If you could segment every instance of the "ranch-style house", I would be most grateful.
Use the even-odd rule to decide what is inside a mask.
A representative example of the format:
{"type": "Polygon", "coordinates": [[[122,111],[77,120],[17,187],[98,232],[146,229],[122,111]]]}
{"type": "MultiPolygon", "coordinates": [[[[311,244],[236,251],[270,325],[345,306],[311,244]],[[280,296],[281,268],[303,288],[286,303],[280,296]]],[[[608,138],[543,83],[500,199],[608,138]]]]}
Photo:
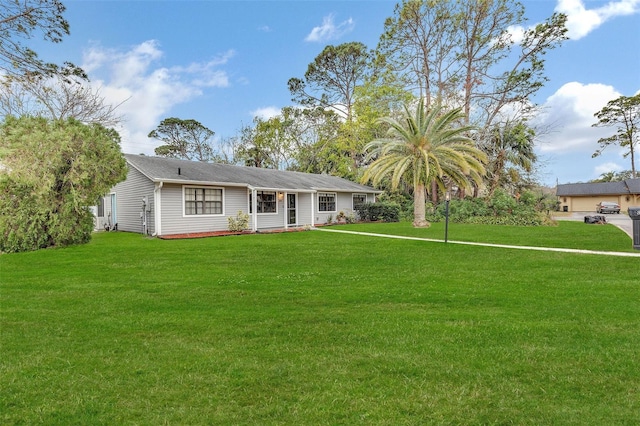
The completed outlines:
{"type": "Polygon", "coordinates": [[[324,224],[342,212],[347,215],[354,213],[357,206],[364,203],[373,202],[381,191],[335,176],[201,162],[151,156],[124,154],[129,168],[126,180],[114,186],[95,209],[97,229],[108,228],[157,236],[215,232],[228,230],[228,217],[236,217],[239,211],[249,215],[249,230],[254,231],[307,227],[324,224]]]}

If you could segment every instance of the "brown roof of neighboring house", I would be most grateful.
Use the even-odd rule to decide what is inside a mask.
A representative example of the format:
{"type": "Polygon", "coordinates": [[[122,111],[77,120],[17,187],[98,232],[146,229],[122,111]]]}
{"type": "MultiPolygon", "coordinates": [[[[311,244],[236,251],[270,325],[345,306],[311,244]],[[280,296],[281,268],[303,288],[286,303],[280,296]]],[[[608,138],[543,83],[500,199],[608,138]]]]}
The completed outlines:
{"type": "Polygon", "coordinates": [[[556,196],[586,196],[609,195],[617,195],[640,194],[640,178],[628,179],[623,181],[613,182],[585,183],[574,183],[557,185],[556,192],[556,196]]]}

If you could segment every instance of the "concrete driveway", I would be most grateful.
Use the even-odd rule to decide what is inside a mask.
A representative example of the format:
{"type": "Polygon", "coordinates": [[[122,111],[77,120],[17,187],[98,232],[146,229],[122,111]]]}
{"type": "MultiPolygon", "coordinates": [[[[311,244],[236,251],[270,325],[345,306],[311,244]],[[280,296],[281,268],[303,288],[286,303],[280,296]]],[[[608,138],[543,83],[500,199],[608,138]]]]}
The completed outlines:
{"type": "Polygon", "coordinates": [[[567,216],[557,216],[553,219],[560,220],[565,220],[584,221],[584,216],[591,216],[595,215],[604,216],[607,222],[619,228],[625,232],[631,238],[633,238],[633,223],[627,214],[622,213],[618,214],[599,214],[595,212],[574,212],[567,216]]]}

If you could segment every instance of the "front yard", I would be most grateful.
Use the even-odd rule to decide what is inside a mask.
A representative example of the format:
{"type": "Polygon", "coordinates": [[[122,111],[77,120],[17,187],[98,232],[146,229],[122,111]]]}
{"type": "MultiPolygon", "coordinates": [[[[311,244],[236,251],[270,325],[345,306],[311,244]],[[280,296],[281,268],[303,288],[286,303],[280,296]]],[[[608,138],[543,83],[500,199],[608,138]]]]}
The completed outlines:
{"type": "MultiPolygon", "coordinates": [[[[5,424],[304,424],[636,424],[640,422],[640,298],[638,258],[512,250],[312,232],[164,241],[125,233],[99,233],[89,245],[0,256],[0,378],[0,423],[5,424]]],[[[448,238],[526,245],[546,244],[600,250],[630,250],[630,238],[614,227],[563,223],[556,228],[452,227],[448,238]]],[[[339,226],[371,232],[434,233],[426,238],[442,238],[437,223],[429,230],[414,230],[406,224],[339,226]]]]}

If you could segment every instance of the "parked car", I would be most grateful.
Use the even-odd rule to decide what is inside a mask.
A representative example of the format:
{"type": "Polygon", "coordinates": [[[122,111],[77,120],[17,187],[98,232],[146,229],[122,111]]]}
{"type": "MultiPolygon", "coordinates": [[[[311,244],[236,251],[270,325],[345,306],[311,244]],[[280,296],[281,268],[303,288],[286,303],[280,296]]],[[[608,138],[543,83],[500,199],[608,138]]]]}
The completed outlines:
{"type": "Polygon", "coordinates": [[[600,214],[609,213],[614,213],[619,214],[620,212],[620,205],[614,202],[601,202],[597,204],[596,212],[600,214]]]}

